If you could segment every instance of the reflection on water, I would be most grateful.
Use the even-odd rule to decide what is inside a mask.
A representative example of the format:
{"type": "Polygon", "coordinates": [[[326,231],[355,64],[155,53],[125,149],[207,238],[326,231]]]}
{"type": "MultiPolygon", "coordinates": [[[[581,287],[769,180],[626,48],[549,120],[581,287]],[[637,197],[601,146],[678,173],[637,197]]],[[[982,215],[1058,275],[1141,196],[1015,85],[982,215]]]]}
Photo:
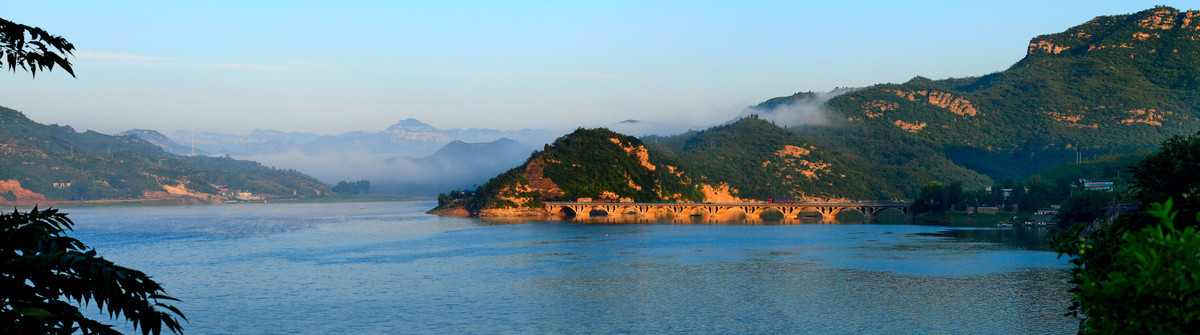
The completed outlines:
{"type": "Polygon", "coordinates": [[[1036,244],[1039,237],[1012,230],[962,229],[908,225],[852,224],[783,224],[767,221],[733,224],[688,220],[615,224],[607,221],[501,224],[469,219],[432,217],[421,213],[433,203],[397,203],[228,206],[200,206],[189,208],[125,208],[69,210],[80,227],[76,235],[116,262],[144,270],[164,284],[190,319],[189,333],[568,333],[1027,333],[1070,333],[1075,321],[1061,317],[1067,303],[1066,264],[1036,244]]]}
{"type": "Polygon", "coordinates": [[[918,233],[924,236],[945,237],[954,243],[967,243],[971,242],[999,244],[1007,248],[1014,247],[1029,250],[1035,250],[1050,251],[1049,239],[1053,231],[1050,227],[1019,227],[1011,229],[961,229],[945,230],[929,233],[918,233]]]}

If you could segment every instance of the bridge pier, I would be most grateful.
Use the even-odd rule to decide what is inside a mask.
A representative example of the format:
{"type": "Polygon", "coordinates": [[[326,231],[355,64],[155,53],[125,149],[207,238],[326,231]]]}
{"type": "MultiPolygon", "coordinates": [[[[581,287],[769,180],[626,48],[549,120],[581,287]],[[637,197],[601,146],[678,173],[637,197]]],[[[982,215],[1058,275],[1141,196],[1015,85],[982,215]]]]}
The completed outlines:
{"type": "Polygon", "coordinates": [[[804,213],[812,213],[820,215],[820,223],[835,223],[839,214],[847,210],[853,210],[862,214],[864,222],[873,222],[883,210],[894,209],[905,215],[906,220],[911,219],[910,204],[904,203],[790,203],[786,204],[776,203],[604,203],[582,202],[546,202],[543,207],[549,214],[563,216],[573,213],[575,218],[585,219],[592,217],[592,211],[601,211],[610,216],[636,216],[642,219],[654,219],[690,217],[696,215],[719,220],[737,220],[745,218],[754,220],[761,219],[762,214],[769,211],[777,211],[783,214],[783,221],[802,221],[804,213]]]}

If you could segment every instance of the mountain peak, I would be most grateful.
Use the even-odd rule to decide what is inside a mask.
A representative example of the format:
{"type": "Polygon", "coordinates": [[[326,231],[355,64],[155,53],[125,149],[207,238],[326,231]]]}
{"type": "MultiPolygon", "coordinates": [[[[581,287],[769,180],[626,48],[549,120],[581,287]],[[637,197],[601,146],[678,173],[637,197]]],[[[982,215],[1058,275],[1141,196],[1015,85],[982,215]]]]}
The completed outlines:
{"type": "Polygon", "coordinates": [[[1160,6],[1130,14],[1097,17],[1083,24],[1071,28],[1061,33],[1042,35],[1032,39],[1027,50],[1027,56],[1042,55],[1081,55],[1104,50],[1111,52],[1120,50],[1124,56],[1130,51],[1163,52],[1179,53],[1193,51],[1194,47],[1174,48],[1174,44],[1196,45],[1200,38],[1200,11],[1191,10],[1181,11],[1165,6],[1160,6]],[[1161,43],[1163,47],[1171,46],[1170,50],[1157,48],[1161,43]]]}
{"type": "Polygon", "coordinates": [[[438,129],[430,125],[424,123],[416,119],[412,118],[407,118],[396,123],[391,126],[387,129],[387,132],[400,131],[398,130],[409,131],[437,131],[438,129]]]}
{"type": "Polygon", "coordinates": [[[153,136],[157,137],[166,138],[166,136],[160,132],[150,129],[131,129],[120,133],[117,136],[137,135],[142,135],[153,136]]]}

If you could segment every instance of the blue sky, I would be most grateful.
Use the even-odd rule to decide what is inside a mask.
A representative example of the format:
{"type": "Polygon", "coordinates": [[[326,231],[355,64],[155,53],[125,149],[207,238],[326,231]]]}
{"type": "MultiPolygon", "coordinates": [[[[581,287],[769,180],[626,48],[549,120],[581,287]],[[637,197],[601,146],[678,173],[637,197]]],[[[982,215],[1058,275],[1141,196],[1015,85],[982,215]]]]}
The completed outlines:
{"type": "Polygon", "coordinates": [[[380,1],[224,1],[94,2],[12,1],[0,4],[0,18],[43,28],[69,40],[78,48],[73,62],[78,79],[57,71],[32,77],[25,73],[0,74],[0,105],[23,111],[34,120],[112,133],[138,127],[170,132],[181,128],[245,134],[255,128],[334,134],[356,130],[378,131],[403,118],[417,118],[440,128],[479,127],[504,129],[596,126],[631,119],[700,126],[733,118],[744,106],[791,93],[904,81],[919,75],[937,79],[981,75],[1005,69],[1023,57],[1029,40],[1037,35],[1059,32],[1097,16],[1132,13],[1161,4],[1184,10],[1194,8],[1181,1],[953,1],[727,1],[530,2],[380,1]]]}

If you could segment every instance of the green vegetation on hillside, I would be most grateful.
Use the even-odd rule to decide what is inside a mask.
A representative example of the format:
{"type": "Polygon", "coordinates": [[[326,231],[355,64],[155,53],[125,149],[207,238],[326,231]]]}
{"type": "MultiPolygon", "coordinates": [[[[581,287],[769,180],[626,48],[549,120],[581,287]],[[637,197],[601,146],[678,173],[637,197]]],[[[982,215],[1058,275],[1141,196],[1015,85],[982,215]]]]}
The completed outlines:
{"type": "Polygon", "coordinates": [[[684,177],[671,173],[667,167],[680,165],[647,147],[637,138],[616,133],[604,128],[586,129],[581,128],[570,134],[559,138],[541,152],[541,158],[546,161],[545,176],[556,183],[565,192],[562,198],[572,200],[582,197],[598,197],[604,192],[612,192],[622,197],[628,197],[640,202],[666,201],[670,198],[680,198],[698,201],[704,199],[696,187],[685,183],[684,177]],[[647,163],[656,167],[653,171],[642,163],[635,152],[631,153],[626,149],[646,149],[647,163]]]}
{"type": "Polygon", "coordinates": [[[332,189],[332,191],[340,195],[352,195],[369,194],[371,189],[370,182],[367,180],[360,180],[351,182],[343,181],[339,181],[332,189]]]}
{"type": "Polygon", "coordinates": [[[29,120],[20,112],[0,107],[0,153],[4,158],[0,163],[0,180],[16,180],[24,188],[53,200],[132,199],[142,197],[147,192],[165,192],[164,186],[184,186],[188,191],[216,195],[224,188],[230,192],[238,191],[271,196],[317,196],[330,192],[329,186],[296,171],[273,169],[251,161],[236,160],[228,157],[175,156],[135,136],[112,136],[90,131],[80,133],[67,126],[45,125],[29,120]]]}
{"type": "MultiPolygon", "coordinates": [[[[1063,201],[1073,175],[1100,173],[1110,175],[1164,138],[1200,130],[1200,32],[1195,28],[1196,11],[1183,13],[1170,7],[1158,7],[1133,14],[1101,17],[1065,31],[1033,38],[1026,57],[1007,70],[978,77],[933,80],[921,77],[899,84],[883,84],[846,91],[818,107],[819,95],[809,92],[770,99],[754,107],[770,120],[770,113],[788,113],[788,106],[813,105],[827,123],[779,126],[751,117],[706,130],[665,137],[647,136],[654,159],[673,159],[674,166],[694,174],[691,182],[730,186],[738,197],[749,199],[795,196],[864,200],[915,199],[932,180],[962,184],[964,199],[927,200],[927,205],[939,208],[959,207],[965,199],[981,203],[1000,203],[1016,209],[1033,209],[1063,201]],[[1049,170],[1082,158],[1096,162],[1049,170]],[[1017,191],[1006,200],[995,199],[1003,188],[1017,191]],[[1044,170],[1040,178],[1030,177],[1044,170]],[[993,191],[982,194],[989,185],[993,191]]],[[[600,140],[560,141],[560,153],[547,151],[546,175],[559,184],[567,196],[591,197],[601,190],[617,192],[642,200],[659,194],[645,188],[651,178],[633,161],[612,160],[619,148],[591,146],[600,140]]],[[[507,177],[513,185],[528,183],[517,170],[507,177]]],[[[653,177],[662,180],[671,176],[654,170],[653,177]]]]}
{"type": "MultiPolygon", "coordinates": [[[[1158,150],[1132,166],[1130,194],[1139,206],[1133,210],[1124,212],[1114,220],[1099,220],[1100,215],[1073,215],[1062,222],[1070,225],[1055,242],[1056,250],[1071,257],[1070,262],[1076,266],[1072,271],[1075,297],[1071,310],[1076,316],[1084,317],[1082,332],[1106,334],[1121,333],[1193,333],[1200,328],[1200,309],[1196,309],[1197,296],[1200,292],[1200,234],[1195,230],[1200,224],[1200,178],[1194,170],[1200,165],[1200,133],[1186,137],[1178,136],[1165,140],[1158,150]]],[[[1090,207],[1094,214],[1101,199],[1094,199],[1090,207]]],[[[1089,209],[1083,200],[1076,212],[1089,209]]]]}
{"type": "Polygon", "coordinates": [[[1200,30],[1183,27],[1185,14],[1169,7],[1159,7],[1134,14],[1101,17],[1063,32],[1034,38],[1027,56],[1007,70],[980,77],[934,80],[919,77],[902,84],[881,84],[850,92],[829,100],[827,105],[835,127],[807,126],[798,131],[824,145],[886,165],[903,164],[902,160],[888,162],[889,157],[915,155],[920,164],[938,178],[924,180],[967,180],[964,168],[998,180],[1005,178],[1023,178],[1044,169],[1075,160],[1077,153],[1087,158],[1130,153],[1150,148],[1170,135],[1190,133],[1200,129],[1200,89],[1196,89],[1200,76],[1200,30]]]}
{"type": "Polygon", "coordinates": [[[849,198],[867,200],[902,199],[908,190],[895,187],[863,167],[862,159],[830,150],[805,137],[754,117],[702,131],[667,137],[650,137],[646,139],[653,146],[671,154],[693,172],[704,177],[703,181],[710,184],[726,183],[739,192],[735,195],[743,198],[764,200],[779,197],[849,198]]]}
{"type": "Polygon", "coordinates": [[[559,138],[539,151],[534,152],[523,165],[496,176],[473,191],[456,191],[438,196],[439,208],[461,205],[470,212],[477,213],[482,209],[527,207],[538,208],[543,201],[573,201],[579,198],[595,198],[614,195],[642,202],[683,201],[703,201],[703,194],[688,173],[675,161],[636,138],[616,133],[604,128],[594,129],[580,129],[559,138]],[[549,184],[532,182],[528,176],[540,177],[552,182],[555,189],[548,189],[549,184]],[[524,202],[519,205],[515,200],[524,202]]]}

